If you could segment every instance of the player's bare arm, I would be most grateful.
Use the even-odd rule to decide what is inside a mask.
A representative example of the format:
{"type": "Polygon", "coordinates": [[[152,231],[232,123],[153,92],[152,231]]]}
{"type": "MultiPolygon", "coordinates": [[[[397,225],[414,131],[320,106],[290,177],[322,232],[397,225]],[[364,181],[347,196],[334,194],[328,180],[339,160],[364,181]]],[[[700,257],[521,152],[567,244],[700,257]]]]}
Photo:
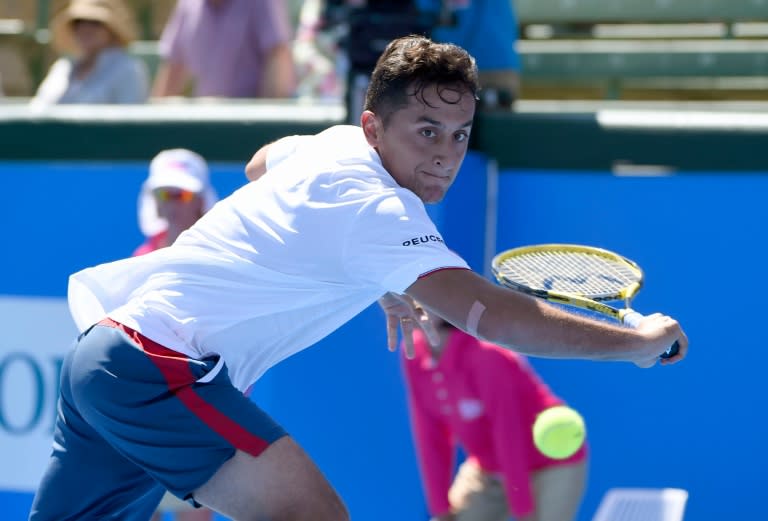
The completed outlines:
{"type": "Polygon", "coordinates": [[[267,172],[267,155],[270,145],[270,143],[261,147],[252,157],[245,167],[245,172],[246,176],[249,181],[256,181],[267,172]]]}
{"type": "Polygon", "coordinates": [[[312,136],[293,135],[285,137],[261,147],[252,157],[245,169],[246,176],[251,182],[259,179],[269,170],[283,161],[289,158],[303,142],[312,136]]]}
{"type": "Polygon", "coordinates": [[[642,367],[653,366],[659,355],[677,340],[681,346],[678,355],[663,362],[674,363],[683,359],[687,352],[688,341],[676,320],[664,315],[655,314],[647,316],[635,330],[565,312],[545,302],[502,287],[468,270],[441,270],[423,277],[409,287],[406,293],[430,311],[444,318],[458,327],[489,341],[532,356],[554,358],[575,358],[611,361],[630,361],[642,367]]]}

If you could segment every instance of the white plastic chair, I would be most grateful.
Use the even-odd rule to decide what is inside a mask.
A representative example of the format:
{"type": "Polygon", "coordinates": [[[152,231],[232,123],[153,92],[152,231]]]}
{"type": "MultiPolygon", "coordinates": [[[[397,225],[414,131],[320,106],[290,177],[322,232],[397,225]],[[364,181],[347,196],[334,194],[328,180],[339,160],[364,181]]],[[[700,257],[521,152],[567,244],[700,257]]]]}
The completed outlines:
{"type": "Polygon", "coordinates": [[[682,489],[672,488],[612,488],[607,491],[600,503],[592,521],[682,521],[688,497],[688,492],[682,489]]]}

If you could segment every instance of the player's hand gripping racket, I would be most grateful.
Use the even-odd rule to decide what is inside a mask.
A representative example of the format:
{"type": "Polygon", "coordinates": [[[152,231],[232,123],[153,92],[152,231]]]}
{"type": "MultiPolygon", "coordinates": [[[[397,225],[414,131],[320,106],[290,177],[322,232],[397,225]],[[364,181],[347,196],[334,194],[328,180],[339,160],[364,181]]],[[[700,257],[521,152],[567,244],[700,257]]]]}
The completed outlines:
{"type": "MultiPolygon", "coordinates": [[[[512,289],[556,303],[573,306],[601,314],[634,328],[644,316],[630,308],[631,300],[641,288],[643,281],[643,272],[635,262],[610,251],[594,247],[566,244],[544,244],[515,248],[499,253],[492,261],[492,270],[499,283],[512,289]],[[623,301],[624,308],[613,307],[604,302],[623,301]]],[[[679,347],[677,341],[660,357],[669,358],[677,354],[679,347]]]]}

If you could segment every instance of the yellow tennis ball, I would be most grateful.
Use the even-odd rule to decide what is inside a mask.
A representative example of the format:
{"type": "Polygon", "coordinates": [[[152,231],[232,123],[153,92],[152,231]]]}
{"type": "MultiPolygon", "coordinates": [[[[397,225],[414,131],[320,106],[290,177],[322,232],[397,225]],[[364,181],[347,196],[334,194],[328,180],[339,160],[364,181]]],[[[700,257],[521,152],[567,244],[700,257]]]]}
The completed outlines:
{"type": "Polygon", "coordinates": [[[542,454],[554,459],[564,459],[570,457],[581,447],[584,442],[586,431],[584,420],[578,412],[567,406],[562,405],[548,408],[538,414],[533,426],[533,437],[535,445],[542,454]]]}

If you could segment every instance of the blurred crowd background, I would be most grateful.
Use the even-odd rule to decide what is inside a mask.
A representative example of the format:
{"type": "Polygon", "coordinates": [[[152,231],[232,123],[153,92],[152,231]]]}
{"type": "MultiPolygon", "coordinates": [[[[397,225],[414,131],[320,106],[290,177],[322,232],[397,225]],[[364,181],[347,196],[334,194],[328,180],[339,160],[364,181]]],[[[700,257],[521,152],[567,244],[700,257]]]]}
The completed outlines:
{"type": "MultiPolygon", "coordinates": [[[[353,98],[368,67],[387,40],[405,33],[418,32],[467,47],[478,59],[479,68],[486,74],[484,104],[513,109],[515,99],[662,100],[766,100],[768,89],[768,6],[757,0],[500,0],[404,0],[384,2],[360,0],[277,0],[258,2],[231,0],[0,0],[0,87],[5,103],[21,102],[38,94],[57,61],[68,55],[76,60],[83,49],[61,43],[84,14],[113,12],[99,20],[115,37],[111,42],[140,62],[139,102],[158,102],[165,97],[257,98],[295,98],[360,103],[353,98]],[[230,20],[221,25],[204,17],[230,10],[252,11],[240,17],[245,25],[233,28],[230,20]],[[272,83],[250,88],[227,85],[250,75],[255,68],[272,83]],[[238,67],[237,79],[228,78],[227,61],[238,67]]],[[[75,102],[62,96],[59,103],[75,102]]]]}

